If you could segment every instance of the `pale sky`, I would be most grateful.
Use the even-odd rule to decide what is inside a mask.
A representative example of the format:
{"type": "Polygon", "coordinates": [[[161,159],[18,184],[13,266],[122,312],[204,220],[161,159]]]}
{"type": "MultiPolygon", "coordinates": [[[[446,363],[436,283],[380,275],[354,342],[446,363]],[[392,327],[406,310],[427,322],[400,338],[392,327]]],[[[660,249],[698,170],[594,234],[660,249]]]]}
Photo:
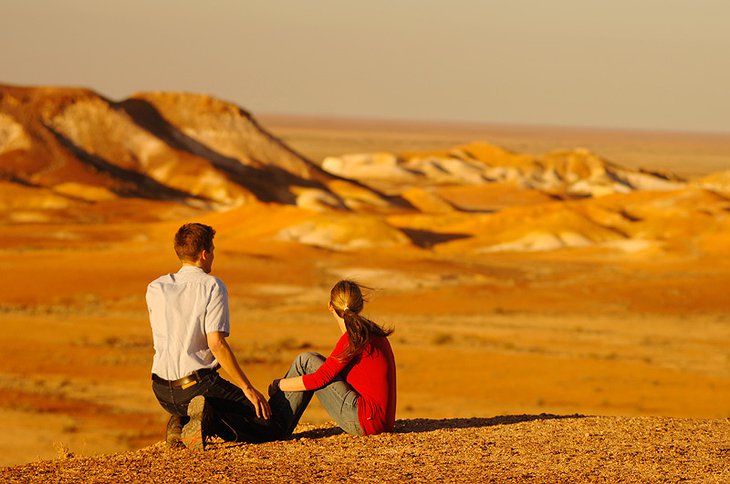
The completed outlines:
{"type": "Polygon", "coordinates": [[[117,101],[145,89],[208,93],[240,105],[254,114],[292,114],[418,120],[730,132],[730,0],[267,0],[0,0],[0,84],[87,86],[117,101]]]}

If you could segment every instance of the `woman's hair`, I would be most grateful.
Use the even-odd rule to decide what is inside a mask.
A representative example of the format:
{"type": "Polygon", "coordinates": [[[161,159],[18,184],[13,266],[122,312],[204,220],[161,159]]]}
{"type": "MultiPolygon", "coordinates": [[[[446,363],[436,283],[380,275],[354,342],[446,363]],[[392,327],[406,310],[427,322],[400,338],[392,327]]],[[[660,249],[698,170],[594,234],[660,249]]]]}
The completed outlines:
{"type": "Polygon", "coordinates": [[[342,354],[338,355],[338,359],[345,360],[358,355],[364,350],[373,336],[380,336],[385,337],[393,333],[393,329],[385,329],[372,321],[360,315],[365,301],[360,285],[350,280],[341,280],[335,284],[330,293],[330,302],[338,316],[344,320],[349,339],[349,344],[347,348],[342,354]]]}
{"type": "Polygon", "coordinates": [[[216,232],[211,226],[198,223],[188,223],[180,227],[177,232],[174,239],[174,245],[175,251],[181,261],[194,261],[200,254],[204,250],[211,251],[213,243],[213,239],[216,232]]]}

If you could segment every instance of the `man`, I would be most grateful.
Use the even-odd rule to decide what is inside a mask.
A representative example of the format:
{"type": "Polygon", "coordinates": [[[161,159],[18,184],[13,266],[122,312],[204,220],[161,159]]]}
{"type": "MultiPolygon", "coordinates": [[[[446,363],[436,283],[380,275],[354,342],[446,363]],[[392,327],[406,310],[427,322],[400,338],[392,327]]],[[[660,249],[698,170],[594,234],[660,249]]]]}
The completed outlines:
{"type": "Polygon", "coordinates": [[[226,440],[256,442],[270,440],[268,420],[272,413],[266,399],[248,380],[226,340],[230,333],[230,325],[227,288],[221,280],[210,275],[214,258],[214,228],[196,222],[180,226],[175,236],[174,247],[182,266],[177,273],[161,276],[148,285],[146,296],[155,349],[152,370],[153,391],[162,407],[171,414],[167,429],[167,444],[174,447],[184,445],[189,448],[203,450],[207,436],[217,435],[226,440]],[[233,383],[218,376],[218,368],[223,368],[233,383]]]}

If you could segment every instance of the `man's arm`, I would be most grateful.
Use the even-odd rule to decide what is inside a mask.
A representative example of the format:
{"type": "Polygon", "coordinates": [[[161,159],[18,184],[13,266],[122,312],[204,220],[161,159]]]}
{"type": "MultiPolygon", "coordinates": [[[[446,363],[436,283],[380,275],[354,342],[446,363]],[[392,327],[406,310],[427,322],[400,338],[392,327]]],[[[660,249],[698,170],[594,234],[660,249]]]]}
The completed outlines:
{"type": "Polygon", "coordinates": [[[232,380],[232,382],[238,386],[243,390],[244,394],[254,406],[257,416],[261,418],[268,419],[271,415],[271,411],[268,403],[265,397],[257,390],[252,385],[238,363],[230,347],[227,342],[225,333],[219,332],[209,332],[207,336],[208,345],[216,359],[232,380]]]}

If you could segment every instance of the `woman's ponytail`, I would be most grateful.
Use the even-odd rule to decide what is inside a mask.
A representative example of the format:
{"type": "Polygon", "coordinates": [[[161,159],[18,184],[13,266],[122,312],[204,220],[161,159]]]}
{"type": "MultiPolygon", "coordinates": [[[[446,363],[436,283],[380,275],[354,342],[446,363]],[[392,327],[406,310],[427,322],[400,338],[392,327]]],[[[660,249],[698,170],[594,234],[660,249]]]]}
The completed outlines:
{"type": "Polygon", "coordinates": [[[346,360],[358,355],[364,350],[373,336],[387,336],[393,333],[392,329],[384,329],[372,321],[360,315],[363,308],[364,299],[359,285],[352,281],[344,280],[338,282],[331,291],[330,298],[330,303],[339,317],[343,318],[349,341],[347,349],[337,359],[346,360]]]}

